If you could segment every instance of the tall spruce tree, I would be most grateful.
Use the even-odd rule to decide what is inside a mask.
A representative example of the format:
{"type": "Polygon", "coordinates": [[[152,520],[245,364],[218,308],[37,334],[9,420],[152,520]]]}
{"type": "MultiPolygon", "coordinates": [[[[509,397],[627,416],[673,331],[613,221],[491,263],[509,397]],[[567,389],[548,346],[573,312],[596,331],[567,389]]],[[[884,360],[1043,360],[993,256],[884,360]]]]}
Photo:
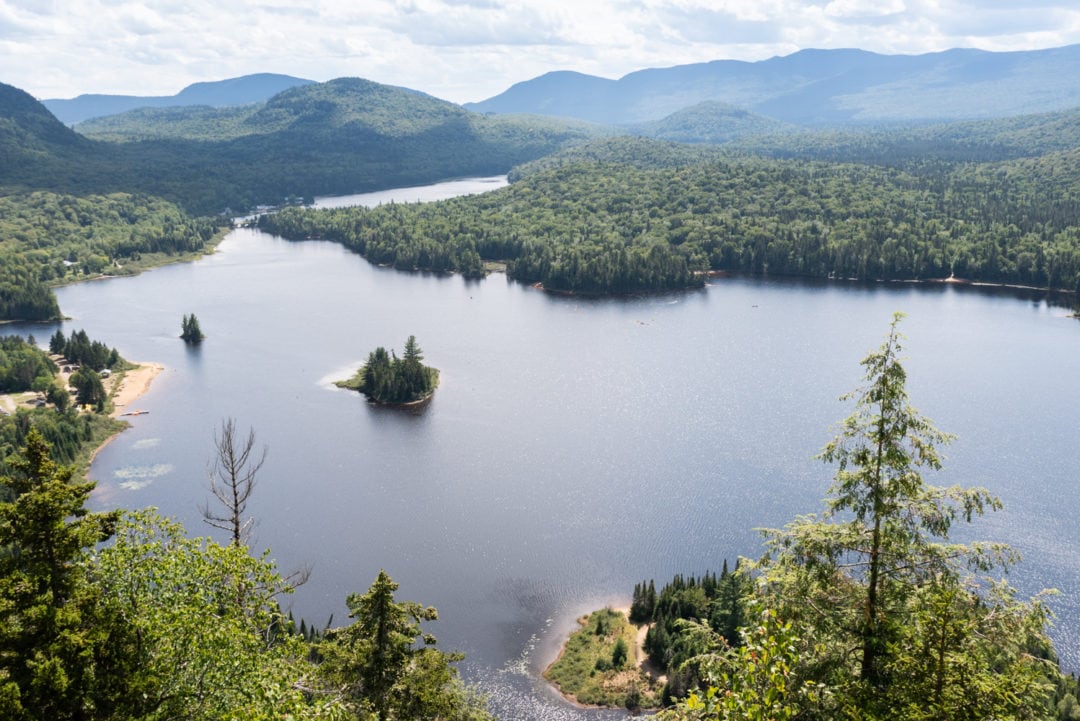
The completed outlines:
{"type": "MultiPolygon", "coordinates": [[[[855,400],[855,411],[842,423],[837,437],[827,444],[819,458],[838,467],[822,515],[801,516],[781,530],[766,531],[769,550],[762,562],[769,604],[804,628],[803,635],[819,644],[804,660],[803,673],[837,685],[846,697],[865,709],[886,708],[892,702],[898,659],[905,644],[912,644],[912,608],[928,598],[926,588],[966,590],[972,581],[967,573],[1007,566],[1016,556],[1003,544],[956,544],[948,538],[953,524],[1001,507],[1000,501],[983,488],[934,487],[924,482],[923,471],[940,469],[939,447],[952,440],[909,405],[905,371],[901,363],[902,338],[897,326],[904,315],[895,314],[884,343],[863,360],[865,386],[843,398],[855,400]],[[853,669],[847,659],[858,659],[853,669]]],[[[963,593],[973,615],[1000,602],[969,589],[963,593]]],[[[1018,617],[1039,612],[1037,607],[1017,605],[1010,613],[1018,617]]],[[[1031,689],[1022,682],[1008,692],[1015,695],[1031,689]]],[[[973,708],[980,702],[973,697],[963,701],[973,708]]]]}
{"type": "Polygon", "coordinates": [[[14,495],[13,501],[0,503],[0,717],[13,721],[36,719],[80,719],[93,717],[95,685],[100,685],[109,670],[94,668],[102,642],[95,589],[87,583],[81,561],[89,550],[112,534],[117,514],[90,514],[84,505],[95,484],[74,482],[72,467],[60,467],[50,459],[50,448],[37,429],[30,429],[22,455],[7,460],[12,474],[1,479],[14,495]]]}

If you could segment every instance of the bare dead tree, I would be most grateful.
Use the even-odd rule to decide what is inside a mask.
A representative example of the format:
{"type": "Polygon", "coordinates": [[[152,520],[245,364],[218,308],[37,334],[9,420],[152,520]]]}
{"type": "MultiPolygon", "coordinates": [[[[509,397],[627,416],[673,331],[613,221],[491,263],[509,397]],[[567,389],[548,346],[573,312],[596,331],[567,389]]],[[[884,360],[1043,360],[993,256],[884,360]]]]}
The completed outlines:
{"type": "Polygon", "coordinates": [[[257,484],[257,474],[266,459],[267,448],[256,449],[256,437],[253,429],[249,429],[246,437],[239,432],[234,418],[226,418],[214,435],[215,456],[208,465],[209,489],[224,510],[213,507],[206,501],[199,506],[205,521],[215,528],[230,532],[233,544],[239,546],[247,543],[254,519],[245,516],[247,504],[257,484]]]}

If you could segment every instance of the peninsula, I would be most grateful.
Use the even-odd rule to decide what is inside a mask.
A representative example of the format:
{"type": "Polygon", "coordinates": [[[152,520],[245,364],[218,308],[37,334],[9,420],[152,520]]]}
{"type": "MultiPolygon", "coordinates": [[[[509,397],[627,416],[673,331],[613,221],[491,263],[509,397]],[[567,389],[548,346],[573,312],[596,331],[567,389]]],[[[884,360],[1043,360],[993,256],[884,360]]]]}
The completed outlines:
{"type": "Polygon", "coordinates": [[[629,621],[629,609],[613,609],[608,607],[579,618],[580,628],[573,632],[561,648],[557,657],[542,673],[568,701],[580,706],[595,708],[626,708],[631,711],[658,708],[665,679],[654,672],[643,647],[647,626],[637,626],[629,621]]]}

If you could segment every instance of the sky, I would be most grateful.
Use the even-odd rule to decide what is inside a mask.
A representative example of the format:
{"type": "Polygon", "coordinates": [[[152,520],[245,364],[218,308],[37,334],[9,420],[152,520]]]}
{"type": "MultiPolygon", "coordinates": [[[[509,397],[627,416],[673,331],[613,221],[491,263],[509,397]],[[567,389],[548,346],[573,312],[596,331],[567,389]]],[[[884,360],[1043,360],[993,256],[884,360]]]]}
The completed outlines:
{"type": "Polygon", "coordinates": [[[891,54],[915,54],[962,47],[999,51],[1038,49],[1080,43],[1080,3],[1075,0],[477,0],[91,0],[0,0],[0,81],[23,89],[40,99],[73,97],[82,93],[172,95],[193,82],[219,80],[257,72],[282,73],[319,81],[350,75],[412,88],[458,103],[486,99],[517,83],[553,70],[571,70],[615,79],[635,70],[723,59],[754,61],[809,48],[857,48],[891,54]]]}

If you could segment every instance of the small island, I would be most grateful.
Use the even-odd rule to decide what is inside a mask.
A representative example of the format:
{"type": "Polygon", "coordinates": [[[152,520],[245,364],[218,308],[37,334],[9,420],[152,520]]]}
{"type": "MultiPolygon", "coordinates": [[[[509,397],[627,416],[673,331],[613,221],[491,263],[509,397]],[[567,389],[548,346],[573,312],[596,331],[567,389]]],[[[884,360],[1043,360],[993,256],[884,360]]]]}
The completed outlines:
{"type": "Polygon", "coordinates": [[[581,627],[571,635],[562,648],[558,657],[544,672],[544,677],[558,688],[566,699],[583,706],[606,708],[624,707],[633,712],[658,708],[663,681],[647,668],[648,663],[642,644],[646,628],[639,628],[630,622],[627,611],[605,608],[577,619],[581,627]]]}
{"type": "Polygon", "coordinates": [[[384,405],[403,406],[415,406],[423,404],[430,400],[439,381],[439,370],[422,364],[423,355],[414,335],[410,335],[406,342],[401,359],[392,350],[388,353],[381,345],[370,353],[366,362],[350,379],[334,383],[339,387],[356,390],[366,395],[371,402],[384,405]]]}
{"type": "Polygon", "coordinates": [[[201,343],[206,337],[201,330],[197,317],[193,314],[183,316],[182,323],[182,331],[180,338],[189,345],[201,343]]]}

